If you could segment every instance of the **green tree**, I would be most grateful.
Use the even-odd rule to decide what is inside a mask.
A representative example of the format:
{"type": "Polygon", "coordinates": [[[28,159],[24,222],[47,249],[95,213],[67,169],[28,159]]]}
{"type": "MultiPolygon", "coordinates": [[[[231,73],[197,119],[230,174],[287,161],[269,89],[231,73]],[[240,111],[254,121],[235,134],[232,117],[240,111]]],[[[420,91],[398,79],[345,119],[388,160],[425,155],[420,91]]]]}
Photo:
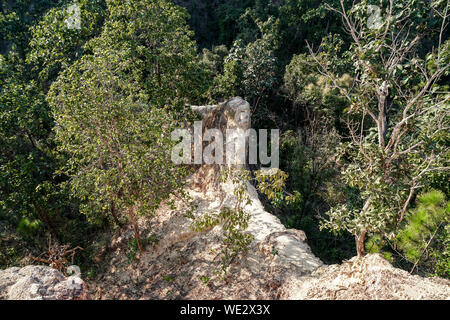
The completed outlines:
{"type": "Polygon", "coordinates": [[[202,61],[207,67],[210,71],[212,76],[214,77],[224,72],[223,67],[225,57],[228,55],[228,48],[224,45],[220,45],[218,46],[214,46],[211,51],[205,48],[202,51],[202,61]]]}
{"type": "Polygon", "coordinates": [[[228,54],[223,61],[223,74],[217,74],[213,79],[213,83],[210,89],[210,100],[221,100],[226,99],[226,97],[243,95],[243,90],[241,85],[243,80],[243,68],[242,62],[244,58],[245,52],[242,41],[239,40],[235,41],[228,54]]]}
{"type": "Polygon", "coordinates": [[[146,104],[146,96],[135,83],[122,79],[110,65],[115,57],[108,56],[100,58],[87,56],[64,73],[58,81],[52,85],[49,101],[53,108],[56,124],[56,138],[60,146],[59,150],[68,156],[64,172],[71,177],[70,183],[72,191],[82,202],[80,210],[93,220],[104,215],[111,215],[117,223],[124,214],[133,225],[140,251],[144,251],[137,222],[137,214],[149,214],[154,212],[162,201],[173,191],[181,187],[184,169],[171,165],[169,149],[171,145],[170,134],[176,124],[173,112],[165,108],[159,108],[146,104]]]}
{"type": "Polygon", "coordinates": [[[51,122],[43,93],[39,91],[34,82],[27,84],[19,83],[14,76],[1,86],[0,93],[0,122],[1,126],[0,137],[0,169],[1,173],[0,182],[0,216],[13,224],[17,225],[22,218],[40,219],[50,231],[54,231],[52,225],[49,210],[54,215],[55,205],[58,197],[54,198],[53,180],[52,173],[55,169],[55,160],[49,149],[48,136],[51,129],[51,122]]]}
{"type": "Polygon", "coordinates": [[[255,21],[257,24],[261,33],[261,37],[253,42],[248,44],[245,50],[245,57],[243,61],[244,70],[243,73],[243,85],[245,89],[245,96],[252,107],[253,112],[258,109],[261,101],[268,98],[277,81],[277,68],[275,52],[278,46],[277,33],[276,33],[278,22],[271,17],[267,21],[263,22],[258,20],[255,21]]]}
{"type": "Polygon", "coordinates": [[[28,49],[28,44],[31,37],[29,29],[48,9],[53,7],[62,1],[58,0],[14,0],[10,1],[2,1],[0,4],[0,54],[7,54],[11,49],[17,52],[20,58],[24,58],[28,49]]]}
{"type": "Polygon", "coordinates": [[[110,216],[118,223],[123,215],[133,226],[139,249],[144,251],[137,221],[137,214],[152,214],[172,192],[181,191],[186,170],[170,161],[171,133],[181,120],[186,120],[187,111],[184,104],[201,96],[202,80],[198,75],[203,74],[191,34],[186,25],[187,12],[165,0],[117,1],[108,1],[109,16],[100,36],[90,41],[87,45],[94,54],[84,56],[81,60],[65,70],[51,88],[48,97],[56,123],[55,133],[60,152],[68,156],[63,172],[70,177],[71,190],[82,202],[81,211],[94,220],[100,217],[110,216]]]}
{"type": "MultiPolygon", "coordinates": [[[[280,21],[280,28],[279,37],[284,46],[280,46],[278,55],[284,64],[288,64],[293,54],[306,53],[308,52],[306,41],[315,45],[319,45],[322,39],[329,34],[341,34],[347,44],[347,34],[342,27],[342,22],[338,14],[332,11],[327,10],[327,6],[335,7],[339,6],[339,0],[315,1],[317,0],[286,0],[278,9],[278,17],[280,21]]],[[[351,4],[351,1],[346,0],[344,4],[351,4]]]]}
{"type": "Polygon", "coordinates": [[[166,0],[150,0],[128,1],[111,0],[107,2],[109,15],[105,23],[101,36],[91,40],[87,46],[96,55],[103,55],[107,52],[112,55],[119,55],[125,69],[131,66],[129,78],[142,85],[148,94],[149,103],[153,105],[177,105],[184,109],[184,103],[197,103],[208,87],[208,75],[200,60],[195,43],[192,39],[193,33],[187,26],[186,21],[189,17],[185,9],[181,8],[166,0]]]}
{"type": "MultiPolygon", "coordinates": [[[[1,169],[0,184],[0,217],[17,226],[26,221],[36,221],[45,226],[54,236],[70,238],[70,234],[60,231],[68,224],[66,219],[76,213],[76,205],[72,204],[67,190],[58,186],[66,177],[56,174],[60,163],[55,152],[55,145],[52,139],[53,118],[49,107],[45,99],[48,87],[62,69],[70,65],[84,53],[81,48],[88,39],[93,36],[101,26],[100,16],[102,11],[101,1],[83,0],[79,2],[81,9],[81,30],[69,30],[64,22],[69,16],[67,6],[55,7],[39,18],[33,15],[33,19],[39,19],[29,32],[32,39],[27,47],[22,47],[22,52],[13,48],[6,56],[0,56],[0,165],[1,169]]],[[[43,5],[43,10],[48,5],[43,5]]]]}
{"type": "MultiPolygon", "coordinates": [[[[342,134],[347,133],[343,128],[340,120],[347,105],[345,97],[329,82],[327,77],[316,70],[314,58],[307,54],[300,54],[294,55],[291,61],[286,67],[284,78],[284,83],[282,89],[286,96],[292,103],[292,108],[290,112],[294,119],[304,119],[306,126],[311,126],[313,122],[321,119],[322,125],[328,121],[328,127],[339,129],[342,134]]],[[[341,66],[342,75],[336,80],[340,87],[348,88],[352,83],[352,77],[347,73],[345,73],[345,66],[341,66]]],[[[342,45],[342,41],[331,41],[337,53],[342,45]]]]}

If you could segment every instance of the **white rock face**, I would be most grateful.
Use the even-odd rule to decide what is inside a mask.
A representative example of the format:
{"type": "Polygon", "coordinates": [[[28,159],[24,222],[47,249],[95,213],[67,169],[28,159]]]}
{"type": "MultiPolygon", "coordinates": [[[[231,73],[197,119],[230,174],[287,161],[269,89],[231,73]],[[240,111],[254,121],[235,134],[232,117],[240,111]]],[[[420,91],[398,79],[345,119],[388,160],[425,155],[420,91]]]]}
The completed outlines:
{"type": "Polygon", "coordinates": [[[0,299],[15,300],[82,300],[89,299],[89,295],[86,287],[83,281],[79,277],[73,276],[66,278],[58,271],[50,267],[44,266],[31,265],[23,268],[16,267],[0,270],[0,299]]]}

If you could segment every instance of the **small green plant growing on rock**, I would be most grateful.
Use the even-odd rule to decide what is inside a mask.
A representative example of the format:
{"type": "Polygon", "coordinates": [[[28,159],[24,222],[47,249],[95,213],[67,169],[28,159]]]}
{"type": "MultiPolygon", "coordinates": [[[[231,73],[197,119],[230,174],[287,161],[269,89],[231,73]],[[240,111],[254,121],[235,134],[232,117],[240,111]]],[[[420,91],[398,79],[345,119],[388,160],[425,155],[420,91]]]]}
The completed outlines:
{"type": "Polygon", "coordinates": [[[199,279],[201,280],[203,284],[207,285],[209,283],[210,279],[209,277],[205,276],[200,276],[199,279]]]}
{"type": "Polygon", "coordinates": [[[250,179],[250,173],[246,170],[238,170],[231,168],[221,170],[220,177],[221,182],[231,181],[234,186],[234,193],[236,200],[232,208],[225,206],[221,208],[219,212],[208,213],[194,220],[192,224],[192,230],[199,232],[209,230],[218,225],[222,226],[223,235],[222,242],[223,245],[221,261],[221,267],[224,273],[235,258],[241,252],[247,252],[250,244],[253,239],[252,235],[244,232],[247,228],[250,217],[249,213],[244,210],[245,205],[250,205],[251,201],[246,191],[247,183],[250,179]]]}
{"type": "Polygon", "coordinates": [[[163,280],[168,283],[170,283],[174,281],[176,279],[172,276],[168,275],[164,275],[163,277],[162,275],[163,280]]]}
{"type": "MultiPolygon", "coordinates": [[[[229,167],[221,170],[219,179],[222,183],[231,182],[234,187],[233,192],[235,196],[235,201],[232,207],[228,206],[222,207],[219,211],[205,214],[193,221],[191,228],[197,232],[207,231],[218,225],[222,225],[223,236],[222,241],[223,247],[221,251],[221,268],[225,276],[229,266],[239,254],[247,252],[254,236],[244,231],[248,228],[248,226],[251,215],[244,208],[251,204],[251,199],[247,191],[248,184],[252,179],[249,171],[244,169],[238,169],[229,167]]],[[[260,170],[255,172],[255,179],[258,183],[259,190],[267,196],[271,200],[280,198],[280,193],[283,200],[290,201],[294,200],[295,195],[289,195],[284,197],[283,189],[287,174],[280,170],[276,170],[270,169],[273,171],[264,171],[260,170]]]]}

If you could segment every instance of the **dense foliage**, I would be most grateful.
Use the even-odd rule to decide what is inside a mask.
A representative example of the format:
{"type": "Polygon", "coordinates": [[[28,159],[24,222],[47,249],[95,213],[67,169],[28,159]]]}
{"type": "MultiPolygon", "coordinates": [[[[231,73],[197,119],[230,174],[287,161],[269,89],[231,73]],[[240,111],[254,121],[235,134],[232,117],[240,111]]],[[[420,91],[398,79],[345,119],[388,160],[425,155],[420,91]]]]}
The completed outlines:
{"type": "MultiPolygon", "coordinates": [[[[216,103],[238,95],[250,102],[253,128],[277,128],[281,130],[280,157],[281,176],[274,182],[258,173],[258,167],[237,176],[245,182],[256,176],[266,206],[288,226],[304,230],[314,253],[327,263],[335,263],[366,252],[380,252],[397,265],[412,272],[449,277],[448,231],[449,165],[449,80],[450,44],[448,33],[449,3],[444,0],[395,1],[301,0],[77,0],[1,1],[0,21],[0,266],[18,265],[23,257],[45,251],[48,235],[61,244],[85,249],[76,255],[82,268],[92,268],[91,256],[100,235],[130,223],[135,227],[133,248],[143,250],[148,239],[141,239],[136,219],[139,214],[151,215],[171,194],[181,193],[189,167],[175,166],[170,160],[170,133],[173,128],[194,120],[185,104],[216,103]],[[75,16],[80,25],[71,25],[75,16]]],[[[224,265],[229,264],[251,241],[243,232],[250,216],[240,207],[247,200],[238,197],[241,201],[236,210],[224,210],[193,223],[199,229],[224,222],[224,265]]]]}

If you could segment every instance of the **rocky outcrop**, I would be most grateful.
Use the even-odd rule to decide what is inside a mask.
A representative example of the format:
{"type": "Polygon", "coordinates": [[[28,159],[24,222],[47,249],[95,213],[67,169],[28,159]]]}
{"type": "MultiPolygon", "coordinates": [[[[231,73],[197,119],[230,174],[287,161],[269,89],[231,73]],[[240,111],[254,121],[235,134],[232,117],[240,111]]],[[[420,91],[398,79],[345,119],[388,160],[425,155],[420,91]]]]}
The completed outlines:
{"type": "Polygon", "coordinates": [[[339,265],[333,265],[320,267],[308,276],[287,280],[282,289],[281,299],[322,299],[361,300],[391,300],[395,299],[406,300],[450,300],[450,281],[439,278],[426,278],[410,274],[403,270],[395,268],[379,254],[371,254],[359,259],[355,257],[339,265]]]}
{"type": "Polygon", "coordinates": [[[86,286],[80,278],[76,276],[72,276],[67,278],[58,271],[50,267],[44,266],[31,265],[21,268],[16,267],[0,270],[0,299],[15,300],[84,300],[90,297],[86,286]]]}

